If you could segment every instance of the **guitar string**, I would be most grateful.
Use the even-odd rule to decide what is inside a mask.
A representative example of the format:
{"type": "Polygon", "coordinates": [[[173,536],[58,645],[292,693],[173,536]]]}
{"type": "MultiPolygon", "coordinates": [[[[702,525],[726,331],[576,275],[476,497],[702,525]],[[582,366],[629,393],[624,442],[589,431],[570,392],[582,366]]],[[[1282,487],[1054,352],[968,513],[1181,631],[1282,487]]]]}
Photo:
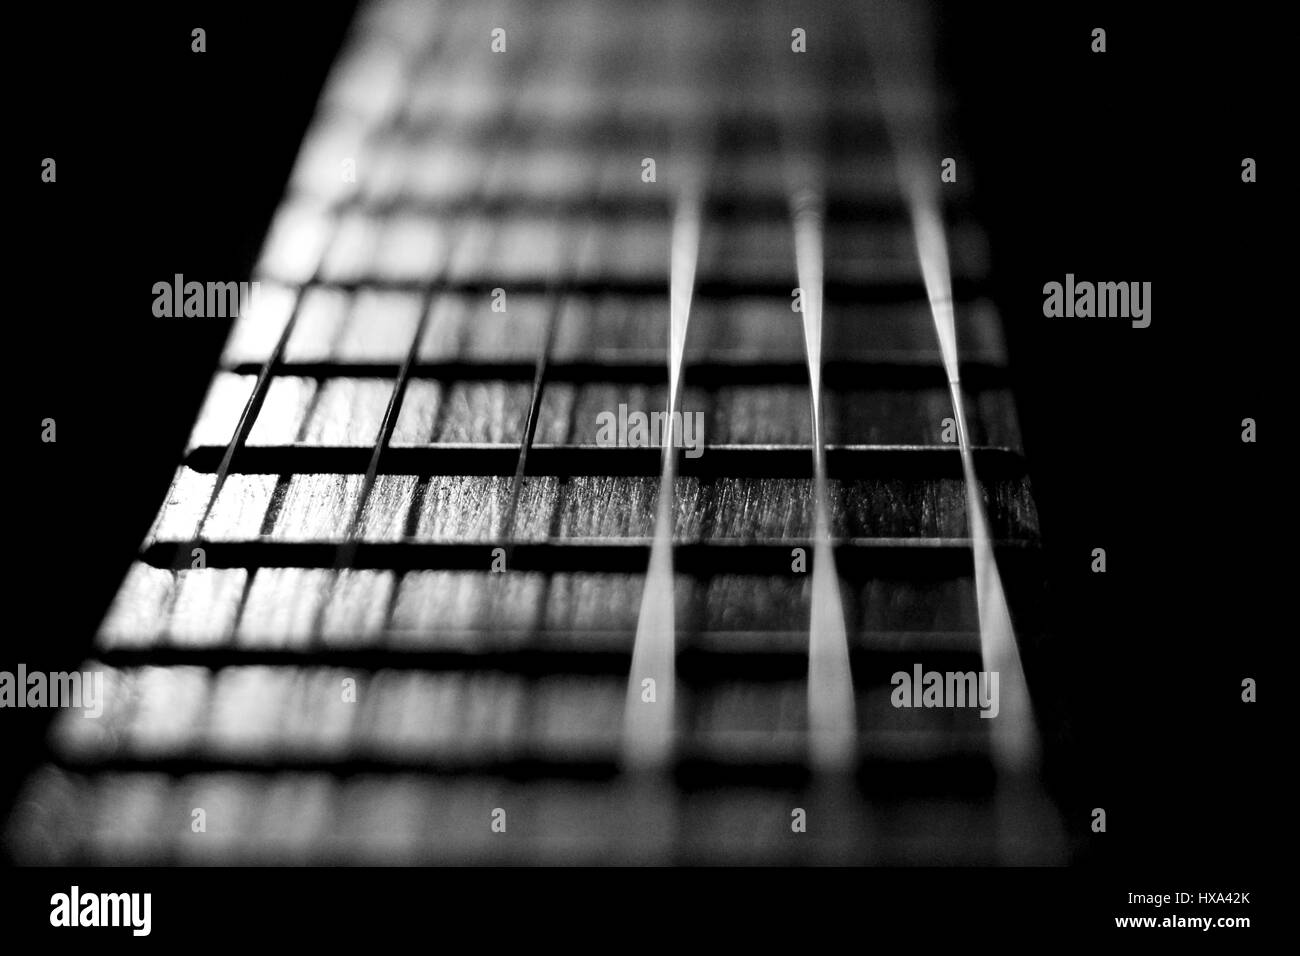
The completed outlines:
{"type": "MultiPolygon", "coordinates": [[[[361,541],[361,524],[385,451],[389,448],[406,391],[415,366],[437,295],[440,274],[448,268],[459,244],[474,228],[473,221],[466,217],[447,244],[442,263],[425,284],[420,309],[420,317],[386,407],[383,419],[371,452],[365,477],[342,539],[337,545],[331,583],[337,587],[340,573],[353,567],[361,541]]],[[[522,109],[515,99],[508,114],[498,122],[501,139],[494,158],[497,163],[509,155],[514,145],[512,138],[522,125],[522,109]]],[[[507,61],[521,77],[508,81],[508,88],[514,88],[526,84],[528,75],[537,73],[545,57],[535,55],[520,64],[517,59],[507,61]]],[[[488,201],[489,172],[494,166],[489,162],[475,184],[466,208],[488,201]]],[[[328,598],[323,598],[318,606],[313,634],[320,636],[329,604],[328,598]]],[[[535,380],[534,401],[540,396],[535,380]]]]}
{"type": "MultiPolygon", "coordinates": [[[[669,247],[669,311],[667,360],[668,382],[665,423],[658,437],[662,444],[659,484],[650,553],[642,591],[625,699],[623,756],[627,765],[637,770],[664,767],[674,750],[677,692],[674,545],[678,429],[680,425],[684,355],[699,257],[706,171],[713,159],[712,123],[678,119],[669,134],[680,150],[681,163],[674,166],[675,188],[669,247]]],[[[684,67],[697,78],[703,65],[692,61],[684,67]]]]}
{"type": "Polygon", "coordinates": [[[825,198],[819,161],[814,158],[814,141],[826,148],[816,120],[810,113],[805,87],[795,88],[785,71],[773,71],[780,78],[778,139],[784,170],[794,243],[809,388],[812,440],[814,517],[813,563],[810,602],[807,701],[809,760],[815,767],[829,772],[849,769],[857,756],[857,733],[853,679],[849,653],[847,620],[835,558],[830,519],[830,489],[827,470],[823,409],[824,393],[822,375],[825,198]]]}
{"type": "MultiPolygon", "coordinates": [[[[983,492],[975,467],[973,445],[962,386],[948,242],[943,223],[937,178],[935,140],[932,120],[937,106],[933,90],[933,61],[921,10],[899,10],[893,26],[901,32],[891,38],[889,63],[896,76],[903,76],[913,101],[909,103],[893,103],[886,116],[900,182],[911,223],[917,257],[946,376],[957,435],[967,507],[982,662],[986,673],[999,675],[999,716],[992,722],[991,739],[995,766],[1015,777],[1036,766],[1039,752],[1038,732],[1006,595],[996,559],[983,492]]],[[[878,54],[882,39],[873,40],[878,54]]]]}
{"type": "MultiPolygon", "coordinates": [[[[333,232],[323,245],[312,274],[305,282],[295,284],[294,301],[289,315],[273,348],[261,367],[253,389],[243,407],[236,427],[226,447],[216,473],[216,477],[193,533],[194,543],[204,540],[203,532],[223,488],[231,472],[236,455],[244,447],[264,404],[275,371],[281,366],[286,347],[298,323],[306,290],[324,282],[322,270],[341,233],[340,225],[346,216],[360,207],[364,197],[359,186],[332,210],[333,232]]],[[[413,70],[423,57],[436,55],[440,37],[434,36],[422,54],[413,52],[402,61],[398,86],[405,91],[406,101],[391,110],[382,122],[367,132],[363,150],[369,152],[405,127],[413,70]]],[[[351,47],[359,41],[350,33],[346,46],[351,47]]],[[[456,31],[448,31],[447,37],[453,36],[456,31]]]]}

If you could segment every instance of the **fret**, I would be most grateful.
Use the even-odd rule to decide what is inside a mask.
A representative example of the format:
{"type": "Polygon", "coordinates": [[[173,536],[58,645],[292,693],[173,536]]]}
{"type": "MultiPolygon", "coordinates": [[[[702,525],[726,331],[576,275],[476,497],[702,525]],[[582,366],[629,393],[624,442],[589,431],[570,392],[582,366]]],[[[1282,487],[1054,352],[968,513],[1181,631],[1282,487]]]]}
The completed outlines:
{"type": "MultiPolygon", "coordinates": [[[[265,402],[247,442],[248,446],[366,446],[375,442],[394,383],[387,378],[334,378],[320,380],[291,376],[274,377],[265,402]]],[[[456,443],[519,445],[532,389],[521,381],[454,381],[446,385],[417,377],[408,384],[394,430],[393,444],[456,443]]],[[[947,386],[937,382],[932,387],[897,389],[840,389],[825,402],[826,437],[838,445],[923,445],[943,447],[956,432],[946,423],[953,415],[947,386]]],[[[810,444],[805,385],[774,384],[710,388],[686,387],[681,405],[687,414],[702,414],[704,448],[714,445],[810,444]]],[[[618,382],[569,383],[561,381],[570,371],[561,366],[543,395],[535,443],[543,445],[593,445],[601,442],[603,414],[616,426],[636,412],[646,417],[665,408],[665,390],[660,386],[618,382]]],[[[252,377],[221,375],[214,382],[189,447],[225,445],[253,388],[252,377]]],[[[982,388],[968,393],[973,441],[979,445],[1018,449],[1020,441],[1011,393],[1007,388],[982,388]]],[[[771,377],[798,375],[793,369],[775,368],[771,377]]],[[[647,417],[642,441],[652,441],[647,417]]]]}
{"type": "MultiPolygon", "coordinates": [[[[518,572],[511,575],[462,570],[411,571],[401,574],[363,570],[332,571],[269,566],[254,570],[229,646],[255,652],[283,649],[278,641],[306,642],[310,622],[322,602],[327,605],[323,623],[326,644],[343,649],[367,646],[415,649],[508,650],[535,649],[630,649],[618,632],[633,632],[644,574],[518,572]]],[[[914,650],[978,652],[978,624],[971,573],[933,569],[926,574],[850,576],[843,578],[852,647],[866,651],[899,654],[914,650]]],[[[765,653],[802,654],[810,596],[807,581],[760,574],[715,573],[703,578],[679,572],[674,583],[676,611],[683,621],[685,646],[719,654],[765,653]]],[[[178,573],[138,563],[133,567],[100,632],[99,646],[103,652],[128,652],[166,641],[178,573]]],[[[207,569],[208,586],[200,590],[190,587],[177,619],[228,616],[221,601],[244,580],[229,569],[207,569]]]]}
{"type": "MultiPolygon", "coordinates": [[[[63,863],[89,851],[100,862],[134,851],[144,857],[221,861],[254,860],[326,864],[339,859],[416,864],[500,859],[489,828],[481,826],[482,807],[510,806],[531,827],[523,831],[524,859],[562,857],[570,862],[608,862],[665,850],[669,831],[647,824],[662,815],[663,803],[646,800],[635,791],[578,781],[516,783],[492,776],[435,777],[410,775],[388,779],[365,773],[343,781],[310,771],[267,776],[219,771],[176,782],[162,775],[99,774],[95,778],[54,771],[39,777],[30,801],[24,802],[26,841],[63,863]],[[234,824],[214,833],[199,857],[189,834],[189,808],[200,804],[234,824]],[[58,816],[56,807],[85,806],[88,824],[75,828],[54,828],[45,821],[58,816]]],[[[763,863],[777,854],[791,862],[816,859],[817,845],[788,835],[789,807],[814,804],[807,789],[790,787],[734,786],[689,794],[681,803],[680,838],[684,862],[702,859],[763,863]]],[[[898,833],[916,834],[903,840],[886,830],[874,841],[883,863],[905,862],[917,852],[953,864],[978,862],[989,850],[975,835],[987,831],[989,811],[980,804],[937,798],[920,803],[892,799],[885,805],[898,833]]],[[[829,806],[825,812],[840,845],[860,831],[847,810],[829,806]]]]}
{"type": "MultiPolygon", "coordinates": [[[[409,111],[418,118],[417,129],[452,129],[458,142],[470,141],[508,105],[507,95],[547,139],[571,141],[584,130],[609,130],[619,143],[633,140],[626,134],[672,120],[688,125],[708,118],[720,125],[726,141],[752,151],[756,138],[769,132],[779,120],[779,108],[821,115],[827,130],[824,145],[830,155],[851,149],[859,155],[886,155],[881,140],[885,111],[878,91],[865,86],[838,89],[830,102],[809,91],[791,96],[788,107],[776,106],[770,83],[756,82],[753,89],[711,90],[696,86],[687,91],[645,76],[634,98],[623,83],[617,89],[603,88],[585,76],[552,74],[515,88],[501,81],[499,73],[480,59],[463,59],[453,66],[432,61],[415,83],[409,111]]],[[[927,105],[911,97],[898,99],[888,107],[903,118],[944,118],[952,113],[952,104],[939,97],[927,105]]],[[[480,33],[471,35],[469,43],[478,45],[491,27],[485,20],[480,33]]],[[[603,58],[590,46],[583,53],[594,62],[603,58]]],[[[726,60],[717,58],[718,72],[726,72],[726,60]]],[[[570,52],[579,51],[576,41],[565,48],[570,52]]],[[[652,29],[663,29],[661,20],[652,29]]],[[[616,55],[626,58],[626,49],[616,55]]],[[[628,73],[636,67],[625,64],[628,73]]]]}
{"type": "MultiPolygon", "coordinates": [[[[419,318],[417,294],[364,288],[351,312],[347,292],[326,286],[313,286],[307,291],[283,360],[289,364],[397,364],[419,318]]],[[[546,295],[508,291],[505,312],[493,311],[491,294],[436,293],[420,348],[420,362],[530,362],[538,352],[550,302],[546,295]]],[[[752,297],[721,299],[702,296],[697,298],[686,347],[687,363],[725,362],[743,366],[802,362],[802,343],[797,314],[780,299],[752,297]]],[[[658,356],[666,297],[569,294],[565,296],[554,351],[556,364],[592,362],[650,363],[658,356]]],[[[852,305],[829,301],[825,307],[828,319],[826,354],[828,360],[942,366],[925,303],[852,305]],[[871,327],[869,339],[855,332],[861,326],[871,327]]],[[[266,361],[292,307],[293,291],[283,287],[263,286],[250,314],[238,320],[223,362],[229,368],[266,361]]],[[[957,317],[966,364],[977,367],[1005,365],[1005,353],[996,316],[987,301],[976,301],[961,309],[957,317]]]]}
{"type": "MultiPolygon", "coordinates": [[[[718,541],[805,540],[811,536],[813,514],[807,478],[707,478],[678,477],[675,534],[677,541],[718,541]]],[[[564,480],[546,475],[525,478],[521,501],[536,511],[520,517],[515,530],[517,540],[546,540],[553,534],[559,538],[647,538],[651,533],[658,478],[630,475],[576,475],[564,480]]],[[[935,478],[920,482],[910,479],[863,479],[827,482],[835,535],[852,539],[943,538],[964,539],[967,535],[966,495],[961,479],[935,478]]],[[[511,481],[504,475],[436,475],[428,478],[412,536],[416,541],[493,540],[507,511],[511,481]]],[[[291,476],[271,517],[270,541],[340,540],[361,487],[361,475],[305,474],[291,476]]],[[[220,494],[202,534],[209,541],[257,540],[278,488],[275,474],[233,475],[220,494]]],[[[1022,477],[983,482],[991,531],[999,541],[1036,540],[1039,528],[1028,486],[1022,477]]],[[[401,540],[418,485],[415,475],[383,475],[375,485],[382,504],[369,505],[360,532],[365,540],[401,540]]],[[[199,513],[192,497],[211,485],[212,477],[183,468],[149,540],[189,542],[199,513]]]]}
{"type": "MultiPolygon", "coordinates": [[[[620,713],[625,682],[620,675],[588,675],[582,681],[487,671],[384,670],[368,673],[345,667],[237,666],[213,670],[201,667],[105,669],[114,692],[97,725],[63,714],[53,728],[70,766],[153,760],[196,761],[217,768],[235,761],[305,767],[339,752],[393,773],[406,763],[489,770],[513,761],[550,759],[551,776],[564,776],[583,760],[613,761],[619,748],[618,720],[590,721],[591,715],[620,713]],[[344,678],[356,680],[358,705],[344,704],[340,691],[344,678]],[[577,736],[587,742],[579,756],[561,746],[577,736]]],[[[683,762],[708,763],[743,774],[746,763],[778,767],[806,760],[807,713],[802,679],[699,681],[686,670],[683,688],[683,762]]],[[[890,687],[886,682],[857,690],[865,754],[886,758],[914,747],[937,756],[987,755],[989,724],[972,711],[947,708],[894,708],[889,702],[890,687]]]]}

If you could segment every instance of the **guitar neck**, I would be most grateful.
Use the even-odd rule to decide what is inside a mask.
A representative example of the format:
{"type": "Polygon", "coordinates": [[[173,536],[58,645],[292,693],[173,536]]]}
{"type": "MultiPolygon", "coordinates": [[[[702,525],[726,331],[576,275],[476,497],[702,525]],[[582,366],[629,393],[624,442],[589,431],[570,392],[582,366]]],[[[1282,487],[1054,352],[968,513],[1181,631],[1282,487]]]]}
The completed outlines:
{"type": "MultiPolygon", "coordinates": [[[[731,3],[678,7],[378,2],[364,6],[323,94],[175,479],[82,669],[106,675],[103,716],[57,720],[46,765],[27,784],[44,823],[16,817],[7,832],[17,858],[38,862],[1057,862],[1064,851],[1057,813],[1038,788],[1038,746],[1052,737],[1051,712],[1028,706],[1041,625],[1039,538],[997,310],[988,293],[989,251],[965,184],[937,143],[952,105],[925,65],[927,25],[910,14],[884,28],[848,4],[746,20],[731,3]],[[238,824],[202,844],[192,839],[188,807],[213,807],[238,824]],[[71,820],[117,820],[112,832],[57,824],[71,820]]],[[[183,312],[189,292],[181,276],[167,298],[183,312]]]]}

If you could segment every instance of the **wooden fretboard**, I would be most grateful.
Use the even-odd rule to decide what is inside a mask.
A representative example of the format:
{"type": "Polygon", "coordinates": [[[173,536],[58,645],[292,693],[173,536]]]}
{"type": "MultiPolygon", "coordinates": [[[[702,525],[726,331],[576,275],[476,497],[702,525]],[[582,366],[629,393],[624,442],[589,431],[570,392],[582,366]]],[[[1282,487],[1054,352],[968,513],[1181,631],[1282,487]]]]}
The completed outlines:
{"type": "Polygon", "coordinates": [[[259,291],[237,320],[170,492],[101,628],[89,668],[106,674],[103,717],[64,713],[5,833],[17,859],[29,862],[452,862],[1058,862],[1063,852],[1056,813],[1038,787],[1041,747],[1053,732],[1026,706],[1041,623],[1037,517],[1024,466],[998,313],[984,293],[990,252],[969,208],[965,174],[941,180],[951,102],[933,90],[920,14],[846,4],[795,10],[720,3],[667,6],[619,3],[373,3],[364,7],[326,88],[256,271],[259,291]],[[891,675],[1000,670],[1003,713],[989,721],[972,708],[895,707],[891,675]],[[699,456],[602,442],[602,413],[700,413],[699,456]],[[926,194],[939,201],[952,299],[937,296],[919,216],[926,194]],[[954,309],[957,369],[945,367],[936,313],[954,309]],[[680,343],[680,390],[672,394],[674,326],[680,343]]]}

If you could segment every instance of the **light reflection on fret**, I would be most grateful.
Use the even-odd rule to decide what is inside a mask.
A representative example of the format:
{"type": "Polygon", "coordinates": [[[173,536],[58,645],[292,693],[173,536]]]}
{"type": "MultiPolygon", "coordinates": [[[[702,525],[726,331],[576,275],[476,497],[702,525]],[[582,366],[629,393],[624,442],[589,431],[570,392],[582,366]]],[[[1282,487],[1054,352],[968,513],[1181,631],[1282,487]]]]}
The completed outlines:
{"type": "MultiPolygon", "coordinates": [[[[585,681],[498,671],[463,670],[432,672],[410,668],[390,668],[369,672],[354,668],[321,666],[239,665],[215,669],[199,666],[117,668],[100,664],[113,691],[98,724],[70,715],[59,716],[53,731],[78,761],[89,765],[112,758],[138,760],[168,757],[215,762],[267,759],[300,764],[336,752],[381,763],[429,760],[452,764],[469,759],[479,763],[525,758],[615,760],[620,746],[617,720],[591,721],[587,706],[609,718],[621,710],[624,680],[617,674],[592,675],[585,681]],[[576,754],[555,748],[574,738],[602,744],[599,754],[576,754]],[[336,692],[344,677],[357,680],[357,706],[341,706],[336,692]]],[[[807,727],[802,679],[684,683],[682,747],[696,756],[740,757],[776,766],[797,759],[807,727]]],[[[942,708],[902,711],[890,705],[888,684],[873,684],[860,692],[865,743],[881,757],[912,746],[925,755],[978,756],[988,728],[975,714],[942,708]]]]}
{"type": "MultiPolygon", "coordinates": [[[[308,289],[285,354],[286,362],[398,362],[418,318],[418,294],[364,288],[353,306],[347,293],[326,286],[308,289]]],[[[420,361],[530,361],[537,355],[550,303],[545,295],[507,290],[503,311],[494,311],[492,294],[437,293],[430,316],[419,350],[420,361]]],[[[695,313],[686,345],[686,361],[727,360],[743,364],[803,361],[803,344],[797,323],[791,323],[790,302],[750,296],[722,299],[700,295],[693,306],[695,313]]],[[[553,357],[556,362],[657,360],[662,350],[650,318],[668,308],[666,297],[569,294],[565,296],[553,357]]],[[[922,299],[912,304],[852,305],[826,301],[825,359],[942,365],[927,304],[922,299]],[[859,333],[865,322],[873,329],[869,340],[859,333]]],[[[238,320],[224,358],[226,365],[265,362],[292,309],[293,290],[264,284],[251,310],[238,320]]],[[[997,366],[1006,364],[998,319],[988,301],[975,301],[957,310],[966,362],[997,366]]]]}
{"type": "MultiPolygon", "coordinates": [[[[816,521],[809,478],[747,477],[712,479],[685,476],[677,478],[672,530],[677,541],[807,541],[813,537],[816,521]]],[[[647,539],[652,535],[659,480],[650,476],[616,475],[525,476],[517,540],[610,539],[647,539]]],[[[969,540],[965,481],[953,478],[915,479],[830,480],[827,484],[832,538],[893,541],[906,538],[969,540]]],[[[505,475],[434,475],[423,481],[422,503],[415,526],[414,541],[492,540],[509,507],[511,480],[505,475]]],[[[291,477],[269,536],[274,540],[340,540],[360,488],[361,475],[305,474],[291,477]]],[[[201,536],[210,541],[257,541],[279,482],[276,474],[233,474],[222,489],[201,536]]],[[[984,483],[991,534],[997,541],[1035,540],[1040,528],[1023,478],[984,483]]],[[[194,502],[212,487],[213,475],[181,468],[148,541],[190,543],[203,506],[194,502]]],[[[369,506],[360,528],[366,540],[396,540],[401,534],[401,517],[413,505],[418,479],[413,475],[381,475],[375,487],[386,503],[369,506]]]]}
{"type": "MultiPolygon", "coordinates": [[[[459,648],[467,652],[537,648],[584,650],[607,649],[630,653],[644,574],[518,572],[512,575],[460,570],[393,572],[349,569],[341,572],[269,567],[255,570],[237,627],[238,643],[251,650],[273,650],[284,631],[301,634],[304,619],[320,598],[327,604],[322,628],[328,644],[342,648],[370,646],[416,649],[459,648]],[[274,615],[284,613],[298,624],[271,623],[274,615]]],[[[806,580],[722,573],[703,580],[677,573],[674,582],[674,607],[681,619],[696,622],[683,636],[687,646],[728,656],[763,651],[797,656],[805,654],[810,595],[806,580]]],[[[851,580],[851,646],[898,654],[925,648],[934,653],[980,655],[972,576],[967,570],[925,580],[896,576],[851,580]]],[[[165,638],[173,612],[178,571],[134,565],[101,630],[99,648],[107,652],[152,646],[165,638]]],[[[201,619],[222,617],[219,579],[236,584],[235,569],[206,569],[207,589],[190,591],[177,622],[182,631],[186,614],[201,619]]]]}

